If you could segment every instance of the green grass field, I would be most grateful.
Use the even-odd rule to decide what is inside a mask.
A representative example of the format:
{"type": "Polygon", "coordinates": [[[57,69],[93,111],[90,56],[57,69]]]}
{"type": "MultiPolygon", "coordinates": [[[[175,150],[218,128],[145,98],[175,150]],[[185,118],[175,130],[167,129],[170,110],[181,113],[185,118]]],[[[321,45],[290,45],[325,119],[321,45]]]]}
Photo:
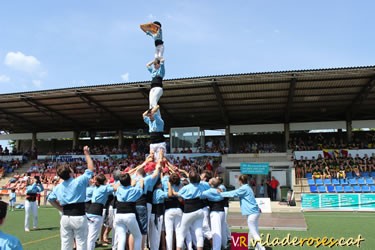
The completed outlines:
{"type": "MultiPolygon", "coordinates": [[[[309,212],[304,214],[308,227],[308,231],[279,231],[273,230],[271,231],[261,230],[261,233],[270,235],[271,240],[277,238],[283,238],[290,234],[292,239],[294,237],[305,238],[312,237],[317,238],[321,238],[325,236],[329,238],[333,237],[337,239],[341,237],[348,238],[350,237],[357,238],[360,233],[365,240],[360,244],[360,249],[371,250],[375,250],[375,239],[374,235],[375,217],[375,213],[337,212],[309,212]]],[[[28,232],[24,232],[24,210],[19,210],[8,213],[7,219],[1,230],[7,233],[17,236],[21,241],[25,249],[43,250],[60,249],[59,224],[59,215],[56,209],[49,207],[43,207],[39,209],[39,230],[28,232]]],[[[317,249],[357,249],[357,246],[345,247],[327,247],[321,246],[317,249]]],[[[300,247],[286,246],[284,247],[278,246],[271,249],[303,249],[300,247]]],[[[304,249],[316,249],[316,247],[310,247],[305,244],[304,249]]],[[[111,249],[109,247],[96,249],[111,249]]]]}

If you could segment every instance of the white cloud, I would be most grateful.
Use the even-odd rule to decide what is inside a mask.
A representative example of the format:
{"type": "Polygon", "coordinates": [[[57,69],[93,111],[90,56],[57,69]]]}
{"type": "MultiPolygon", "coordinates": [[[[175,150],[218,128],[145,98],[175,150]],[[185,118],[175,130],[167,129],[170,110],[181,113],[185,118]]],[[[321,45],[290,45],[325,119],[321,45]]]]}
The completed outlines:
{"type": "Polygon", "coordinates": [[[10,77],[9,77],[5,75],[0,75],[0,83],[10,82],[8,81],[10,81],[10,77]]]}
{"type": "Polygon", "coordinates": [[[153,19],[151,20],[155,19],[155,16],[153,14],[149,14],[147,17],[149,19],[153,19]]]}
{"type": "Polygon", "coordinates": [[[122,73],[121,77],[124,82],[129,82],[129,73],[128,72],[123,74],[122,73]]]}
{"type": "Polygon", "coordinates": [[[33,73],[39,70],[41,64],[38,59],[33,56],[29,56],[25,55],[21,52],[8,52],[5,58],[5,59],[4,63],[9,67],[17,70],[26,72],[31,73],[33,73]]]}
{"type": "Polygon", "coordinates": [[[32,83],[34,87],[40,88],[42,86],[42,82],[39,80],[32,80],[32,83]]]}

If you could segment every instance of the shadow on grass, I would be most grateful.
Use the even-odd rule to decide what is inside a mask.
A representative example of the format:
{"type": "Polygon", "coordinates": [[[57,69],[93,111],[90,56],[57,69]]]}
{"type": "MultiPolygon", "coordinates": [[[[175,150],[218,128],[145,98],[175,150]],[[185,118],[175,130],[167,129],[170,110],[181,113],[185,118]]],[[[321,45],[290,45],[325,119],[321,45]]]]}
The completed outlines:
{"type": "Polygon", "coordinates": [[[59,227],[46,227],[42,228],[35,229],[32,231],[47,231],[58,230],[61,228],[59,227]]]}

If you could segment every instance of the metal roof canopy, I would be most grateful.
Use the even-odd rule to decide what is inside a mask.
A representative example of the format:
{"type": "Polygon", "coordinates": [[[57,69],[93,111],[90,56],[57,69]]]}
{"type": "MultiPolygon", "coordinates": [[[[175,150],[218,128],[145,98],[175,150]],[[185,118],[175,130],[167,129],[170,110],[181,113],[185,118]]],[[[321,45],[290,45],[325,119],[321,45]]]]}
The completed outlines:
{"type": "MultiPolygon", "coordinates": [[[[199,126],[206,129],[223,128],[229,125],[258,124],[347,120],[366,120],[375,119],[375,66],[308,70],[256,73],[210,76],[164,80],[164,93],[159,103],[166,130],[172,127],[184,127],[199,126]]],[[[73,88],[6,94],[0,95],[0,129],[13,133],[63,131],[89,131],[132,130],[146,127],[141,116],[148,107],[148,98],[149,82],[134,82],[73,88]]]]}

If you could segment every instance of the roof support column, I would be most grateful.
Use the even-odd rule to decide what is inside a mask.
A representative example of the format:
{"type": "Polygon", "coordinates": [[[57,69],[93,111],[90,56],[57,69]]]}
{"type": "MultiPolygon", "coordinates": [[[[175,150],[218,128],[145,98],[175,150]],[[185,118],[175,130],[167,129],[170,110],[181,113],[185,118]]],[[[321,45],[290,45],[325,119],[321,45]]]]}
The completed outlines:
{"type": "Polygon", "coordinates": [[[230,133],[230,125],[228,125],[227,127],[226,125],[225,132],[225,139],[226,145],[225,143],[227,150],[228,148],[228,153],[231,152],[232,146],[231,148],[232,136],[230,133]]]}
{"type": "Polygon", "coordinates": [[[37,135],[37,134],[38,133],[34,132],[32,134],[31,149],[32,154],[31,157],[32,160],[36,159],[37,155],[35,154],[36,152],[37,135]]]}
{"type": "Polygon", "coordinates": [[[72,149],[75,150],[78,148],[79,135],[79,131],[73,131],[73,136],[72,149]]]}
{"type": "Polygon", "coordinates": [[[119,148],[122,152],[123,144],[123,132],[121,128],[119,131],[118,129],[118,150],[119,148]]]}
{"type": "Polygon", "coordinates": [[[285,142],[284,147],[285,145],[285,151],[288,152],[288,143],[290,139],[290,123],[284,123],[284,138],[285,142]]]}
{"type": "Polygon", "coordinates": [[[346,123],[346,127],[347,141],[349,144],[352,140],[352,122],[351,120],[347,120],[346,123]]]}
{"type": "Polygon", "coordinates": [[[96,133],[96,131],[89,131],[90,141],[90,146],[93,146],[94,144],[96,133]]]}

